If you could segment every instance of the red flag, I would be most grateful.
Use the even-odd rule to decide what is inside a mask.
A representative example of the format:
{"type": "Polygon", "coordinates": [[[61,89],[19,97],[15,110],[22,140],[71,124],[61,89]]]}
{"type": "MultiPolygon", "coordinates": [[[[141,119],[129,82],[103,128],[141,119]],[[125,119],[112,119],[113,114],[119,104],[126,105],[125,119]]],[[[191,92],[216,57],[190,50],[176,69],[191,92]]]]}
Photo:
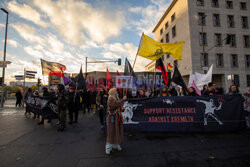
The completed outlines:
{"type": "Polygon", "coordinates": [[[108,89],[112,88],[113,87],[112,78],[108,70],[108,69],[107,67],[106,77],[106,81],[107,85],[106,83],[108,89]]]}
{"type": "Polygon", "coordinates": [[[121,76],[121,75],[117,69],[117,76],[121,76]]]}
{"type": "Polygon", "coordinates": [[[169,79],[168,74],[163,63],[161,58],[159,58],[156,62],[156,69],[161,70],[163,79],[164,79],[165,85],[168,85],[169,79]]]}

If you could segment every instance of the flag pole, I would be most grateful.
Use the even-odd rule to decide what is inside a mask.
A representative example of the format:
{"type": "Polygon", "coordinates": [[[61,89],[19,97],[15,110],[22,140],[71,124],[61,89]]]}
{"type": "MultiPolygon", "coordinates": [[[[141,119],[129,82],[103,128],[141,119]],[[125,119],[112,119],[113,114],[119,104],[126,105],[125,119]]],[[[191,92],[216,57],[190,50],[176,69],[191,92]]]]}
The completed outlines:
{"type": "Polygon", "coordinates": [[[141,37],[138,49],[136,55],[132,68],[130,75],[129,81],[127,86],[125,96],[127,95],[128,87],[130,84],[131,80],[132,72],[134,69],[135,64],[137,59],[138,53],[140,49],[141,44],[143,37],[144,31],[141,36],[141,37]]]}

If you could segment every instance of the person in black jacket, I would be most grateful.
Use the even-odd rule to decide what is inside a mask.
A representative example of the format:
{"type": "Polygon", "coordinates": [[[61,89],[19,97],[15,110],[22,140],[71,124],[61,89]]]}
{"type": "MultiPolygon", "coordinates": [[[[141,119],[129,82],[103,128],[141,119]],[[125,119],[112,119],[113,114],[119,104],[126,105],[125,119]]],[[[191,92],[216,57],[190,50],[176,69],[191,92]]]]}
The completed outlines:
{"type": "Polygon", "coordinates": [[[107,105],[107,101],[108,97],[107,92],[105,89],[105,88],[102,87],[98,89],[98,92],[96,97],[96,101],[97,109],[99,113],[99,118],[101,125],[101,129],[103,129],[104,121],[104,112],[106,112],[107,105]]]}
{"type": "Polygon", "coordinates": [[[22,98],[23,98],[22,94],[20,90],[18,90],[15,95],[16,97],[16,108],[17,106],[21,107],[22,98]]]}
{"type": "Polygon", "coordinates": [[[228,96],[229,95],[239,94],[239,90],[237,86],[233,84],[233,86],[232,84],[229,88],[228,96]]]}
{"type": "Polygon", "coordinates": [[[188,90],[188,96],[198,96],[198,95],[196,91],[193,87],[189,87],[188,90]]]}
{"type": "MultiPolygon", "coordinates": [[[[48,88],[44,87],[42,89],[43,93],[42,98],[46,99],[50,99],[52,96],[52,94],[48,92],[48,88]]],[[[44,117],[42,113],[41,117],[42,115],[42,120],[37,124],[40,125],[44,124],[44,117]]],[[[51,121],[50,117],[48,120],[48,123],[52,122],[51,121]]]]}
{"type": "Polygon", "coordinates": [[[203,93],[204,96],[211,96],[215,95],[215,92],[214,83],[210,82],[208,85],[208,87],[203,93]]]}
{"type": "Polygon", "coordinates": [[[69,116],[69,120],[70,118],[69,124],[76,123],[78,122],[78,115],[80,107],[80,97],[79,93],[75,91],[75,87],[73,86],[72,85],[69,89],[69,101],[68,106],[69,116]]]}

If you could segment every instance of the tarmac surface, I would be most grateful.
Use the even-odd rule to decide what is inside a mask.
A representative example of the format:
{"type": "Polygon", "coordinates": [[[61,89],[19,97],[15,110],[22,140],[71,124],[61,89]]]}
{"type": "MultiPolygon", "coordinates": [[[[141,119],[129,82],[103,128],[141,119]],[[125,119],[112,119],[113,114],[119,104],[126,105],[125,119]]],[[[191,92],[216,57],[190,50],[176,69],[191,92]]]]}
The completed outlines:
{"type": "Polygon", "coordinates": [[[191,167],[195,166],[204,167],[216,166],[221,167],[231,166],[244,167],[250,166],[250,130],[245,130],[240,132],[224,133],[134,133],[131,135],[125,132],[125,139],[122,145],[123,149],[121,152],[116,151],[112,152],[110,156],[105,155],[105,134],[100,128],[97,114],[90,113],[84,114],[80,112],[78,124],[68,125],[66,132],[57,132],[56,120],[52,120],[52,123],[47,123],[46,119],[44,125],[37,125],[39,120],[24,115],[24,108],[18,108],[14,107],[15,100],[7,100],[4,109],[0,109],[0,167],[49,167],[53,166],[57,167],[117,167],[154,167],[167,166],[171,167],[180,166],[191,167]]]}

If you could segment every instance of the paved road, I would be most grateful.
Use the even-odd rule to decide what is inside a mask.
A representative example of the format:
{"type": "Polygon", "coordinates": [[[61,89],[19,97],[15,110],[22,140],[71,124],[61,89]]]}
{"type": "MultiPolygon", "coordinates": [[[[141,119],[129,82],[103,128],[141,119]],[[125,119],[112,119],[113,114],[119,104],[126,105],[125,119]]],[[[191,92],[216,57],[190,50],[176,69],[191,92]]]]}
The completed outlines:
{"type": "Polygon", "coordinates": [[[224,133],[220,134],[216,133],[203,134],[199,133],[136,133],[131,136],[125,135],[125,140],[122,146],[125,149],[121,152],[113,152],[111,156],[104,155],[105,135],[100,129],[98,119],[96,114],[81,114],[80,119],[78,124],[68,125],[66,132],[56,132],[56,120],[53,120],[51,124],[37,125],[38,120],[28,116],[24,116],[24,109],[14,107],[14,101],[7,101],[6,107],[0,110],[0,167],[17,167],[22,166],[29,167],[48,167],[52,166],[67,167],[75,166],[78,167],[102,167],[109,166],[134,167],[185,166],[197,166],[201,167],[219,166],[223,167],[228,166],[250,166],[250,131],[244,131],[236,133],[224,133]]]}

